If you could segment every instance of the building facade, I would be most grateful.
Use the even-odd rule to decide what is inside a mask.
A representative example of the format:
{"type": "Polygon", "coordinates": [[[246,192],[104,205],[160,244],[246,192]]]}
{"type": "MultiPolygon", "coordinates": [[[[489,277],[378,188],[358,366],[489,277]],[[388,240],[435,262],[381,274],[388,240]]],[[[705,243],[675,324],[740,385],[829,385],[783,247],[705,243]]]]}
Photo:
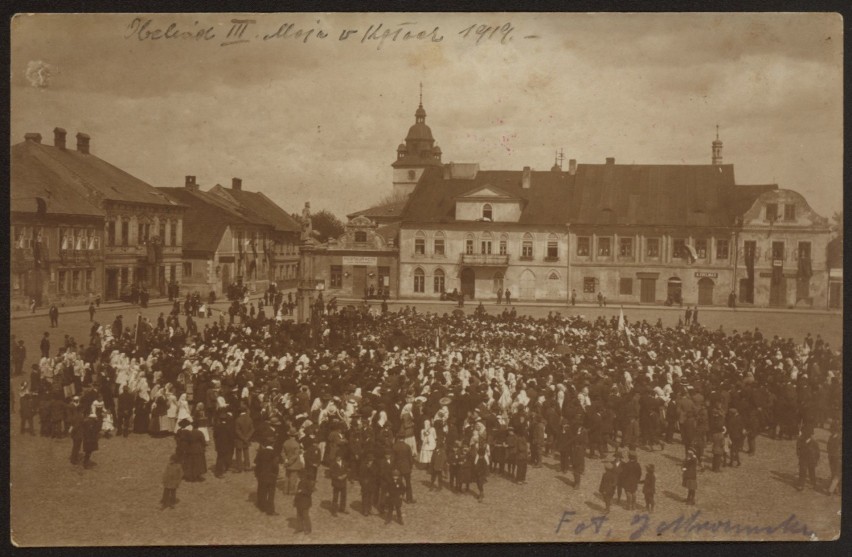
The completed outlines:
{"type": "Polygon", "coordinates": [[[316,247],[313,254],[314,277],[321,285],[326,301],[332,297],[353,298],[371,297],[376,298],[388,297],[395,298],[399,290],[398,283],[398,252],[395,242],[398,226],[394,225],[380,226],[366,217],[360,216],[347,221],[343,236],[316,247]]]}
{"type": "Polygon", "coordinates": [[[24,142],[13,146],[11,194],[13,225],[17,225],[14,235],[18,247],[13,249],[13,269],[24,270],[13,274],[13,297],[42,299],[40,303],[83,303],[99,297],[108,300],[128,295],[132,284],[148,288],[151,295],[165,294],[170,271],[178,272],[181,259],[181,230],[184,207],[171,201],[150,185],[90,153],[90,136],[78,132],[76,149],[67,148],[65,129],[55,127],[53,146],[42,144],[40,133],[27,134],[24,142]]]}

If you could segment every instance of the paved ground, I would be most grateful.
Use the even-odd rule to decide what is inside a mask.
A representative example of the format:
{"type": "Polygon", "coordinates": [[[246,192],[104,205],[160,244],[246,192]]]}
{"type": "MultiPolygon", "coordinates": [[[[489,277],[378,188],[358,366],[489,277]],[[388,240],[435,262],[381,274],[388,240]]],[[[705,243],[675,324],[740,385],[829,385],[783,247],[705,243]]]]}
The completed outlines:
{"type": "MultiPolygon", "coordinates": [[[[69,465],[70,441],[18,435],[19,422],[16,414],[11,420],[11,532],[18,545],[81,545],[341,543],[501,541],[560,541],[625,540],[647,523],[645,519],[616,506],[597,532],[590,520],[600,515],[603,507],[595,493],[602,473],[602,463],[590,459],[581,488],[574,490],[571,479],[555,470],[553,459],[546,459],[544,468],[530,468],[528,485],[517,485],[497,476],[490,476],[483,504],[468,495],[427,491],[425,471],[414,474],[416,504],[404,507],[405,526],[358,514],[360,497],[356,485],[349,486],[349,515],[334,519],[329,513],[331,493],[329,480],[320,480],[312,512],[315,532],[310,536],[296,535],[292,501],[279,490],[276,501],[280,516],[261,515],[252,504],[256,487],[251,473],[231,474],[218,481],[209,474],[206,483],[182,485],[178,492],[179,505],[173,510],[159,511],[160,477],[175,443],[170,439],[154,439],[144,435],[102,440],[94,469],[86,470],[69,465]],[[583,520],[590,528],[577,528],[583,520]]],[[[640,452],[640,463],[654,463],[657,469],[657,508],[638,540],[756,539],[803,539],[802,524],[819,539],[833,539],[839,531],[840,500],[809,489],[799,493],[793,486],[797,472],[794,442],[760,438],[757,457],[742,456],[743,467],[700,474],[697,508],[684,506],[685,490],[680,487],[681,446],[671,445],[661,452],[640,452]],[[699,510],[695,523],[729,521],[732,526],[788,526],[760,534],[697,532],[675,522],[681,516],[686,520],[699,510]]],[[[840,315],[753,312],[705,311],[700,318],[707,326],[746,329],[758,326],[766,333],[802,338],[805,332],[819,333],[836,347],[843,336],[840,315]]],[[[49,330],[58,343],[66,333],[85,340],[89,326],[87,313],[67,313],[61,317],[59,329],[49,329],[47,317],[12,319],[12,333],[27,340],[31,363],[42,331],[49,330]]],[[[628,319],[662,319],[666,325],[676,323],[679,312],[667,309],[626,309],[628,319]]],[[[574,310],[593,319],[598,313],[617,314],[618,308],[583,308],[574,310]]],[[[418,311],[452,311],[453,305],[418,305],[418,311]]],[[[823,483],[829,474],[824,453],[817,472],[823,483]]],[[[534,315],[547,315],[547,306],[518,309],[534,315]]],[[[145,316],[155,317],[165,306],[141,310],[145,316]]],[[[114,315],[103,310],[95,317],[109,323],[114,315]]],[[[127,323],[132,319],[136,310],[121,309],[127,323]]],[[[825,430],[817,433],[824,451],[825,430]]],[[[208,462],[213,463],[213,447],[209,447],[208,462]]]]}

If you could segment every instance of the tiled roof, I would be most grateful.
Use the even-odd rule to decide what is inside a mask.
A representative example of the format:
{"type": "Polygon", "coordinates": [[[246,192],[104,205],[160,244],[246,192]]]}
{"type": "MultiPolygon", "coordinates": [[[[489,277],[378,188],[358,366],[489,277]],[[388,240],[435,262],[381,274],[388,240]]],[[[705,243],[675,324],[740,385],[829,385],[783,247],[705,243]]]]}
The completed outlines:
{"type": "Polygon", "coordinates": [[[570,206],[572,185],[574,177],[565,172],[537,171],[531,172],[531,186],[528,190],[521,187],[523,171],[495,171],[479,170],[473,179],[443,179],[443,168],[427,168],[424,174],[411,196],[402,218],[403,222],[441,223],[455,221],[455,198],[476,189],[490,185],[503,191],[514,197],[521,199],[522,210],[519,222],[523,224],[550,224],[563,225],[568,222],[568,207],[570,206]]]}
{"type": "Polygon", "coordinates": [[[616,224],[666,226],[731,226],[766,187],[735,186],[733,165],[644,165],[582,164],[577,167],[574,193],[569,219],[572,224],[616,224]]]}
{"type": "Polygon", "coordinates": [[[46,181],[41,185],[52,190],[73,185],[80,191],[86,192],[84,196],[97,206],[102,207],[102,200],[172,206],[176,204],[167,198],[153,186],[112,165],[92,154],[85,154],[72,149],[63,149],[30,141],[26,141],[12,147],[13,154],[17,151],[20,157],[19,161],[24,167],[22,175],[31,178],[35,176],[46,181]],[[30,166],[38,166],[43,168],[36,170],[30,166]]]}
{"type": "Polygon", "coordinates": [[[158,188],[169,197],[187,206],[183,219],[183,250],[213,253],[217,250],[223,234],[228,226],[234,224],[251,224],[252,221],[232,210],[217,196],[200,190],[193,190],[183,187],[174,188],[158,188]]]}
{"type": "Polygon", "coordinates": [[[375,231],[377,235],[381,236],[385,240],[386,245],[393,241],[395,244],[396,242],[400,227],[400,222],[396,222],[386,225],[377,227],[375,231]]]}
{"type": "Polygon", "coordinates": [[[37,209],[37,198],[44,199],[47,214],[81,215],[103,217],[106,213],[99,205],[96,198],[74,176],[69,176],[59,168],[52,164],[45,164],[41,161],[45,156],[39,145],[32,142],[24,142],[12,146],[10,164],[10,210],[14,212],[35,213],[37,209]]]}
{"type": "Polygon", "coordinates": [[[393,202],[375,206],[370,208],[347,215],[347,218],[351,219],[360,216],[364,216],[368,218],[392,218],[401,216],[407,203],[407,198],[406,200],[393,202]]]}
{"type": "Polygon", "coordinates": [[[229,198],[247,212],[246,216],[258,223],[267,223],[279,232],[301,232],[301,226],[292,216],[261,192],[253,192],[242,190],[227,189],[218,184],[209,191],[213,196],[229,198]]]}

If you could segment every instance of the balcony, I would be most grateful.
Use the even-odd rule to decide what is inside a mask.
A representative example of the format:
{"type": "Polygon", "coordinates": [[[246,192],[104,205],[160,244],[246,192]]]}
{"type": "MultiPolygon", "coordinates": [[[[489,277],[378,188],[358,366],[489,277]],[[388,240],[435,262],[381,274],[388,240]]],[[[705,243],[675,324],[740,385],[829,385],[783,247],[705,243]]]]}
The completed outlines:
{"type": "Polygon", "coordinates": [[[477,254],[462,254],[461,259],[463,265],[484,267],[504,267],[508,266],[509,259],[509,255],[477,254]]]}

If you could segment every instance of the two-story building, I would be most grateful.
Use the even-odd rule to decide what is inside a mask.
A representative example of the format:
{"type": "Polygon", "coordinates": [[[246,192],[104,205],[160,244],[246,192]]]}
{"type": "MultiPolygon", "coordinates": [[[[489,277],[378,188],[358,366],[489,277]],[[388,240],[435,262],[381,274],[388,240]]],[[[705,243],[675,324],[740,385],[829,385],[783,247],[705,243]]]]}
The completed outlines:
{"type": "MultiPolygon", "coordinates": [[[[133,284],[148,288],[152,296],[165,295],[168,279],[179,280],[178,269],[181,262],[181,230],[184,207],[172,201],[152,186],[90,153],[90,136],[78,132],[76,149],[66,148],[66,130],[55,128],[53,146],[43,145],[39,134],[28,134],[16,163],[30,175],[39,175],[48,201],[55,191],[65,188],[101,211],[103,215],[99,229],[74,224],[57,228],[55,238],[48,238],[48,251],[52,262],[47,291],[69,302],[91,298],[90,294],[103,296],[106,300],[115,299],[127,293],[133,284]]],[[[15,197],[15,183],[11,186],[15,197]]]]}
{"type": "Polygon", "coordinates": [[[737,281],[740,302],[762,306],[785,307],[828,307],[829,283],[828,246],[831,234],[828,220],[814,212],[802,195],[792,190],[772,189],[758,196],[742,216],[742,224],[738,234],[738,256],[734,269],[737,281]]]}
{"type": "Polygon", "coordinates": [[[565,300],[567,295],[569,230],[566,219],[573,176],[559,169],[537,172],[528,167],[518,171],[483,171],[475,164],[449,164],[437,169],[427,169],[411,196],[402,217],[399,242],[400,296],[436,298],[443,292],[462,291],[467,299],[495,300],[499,290],[508,291],[515,300],[565,300]]]}

